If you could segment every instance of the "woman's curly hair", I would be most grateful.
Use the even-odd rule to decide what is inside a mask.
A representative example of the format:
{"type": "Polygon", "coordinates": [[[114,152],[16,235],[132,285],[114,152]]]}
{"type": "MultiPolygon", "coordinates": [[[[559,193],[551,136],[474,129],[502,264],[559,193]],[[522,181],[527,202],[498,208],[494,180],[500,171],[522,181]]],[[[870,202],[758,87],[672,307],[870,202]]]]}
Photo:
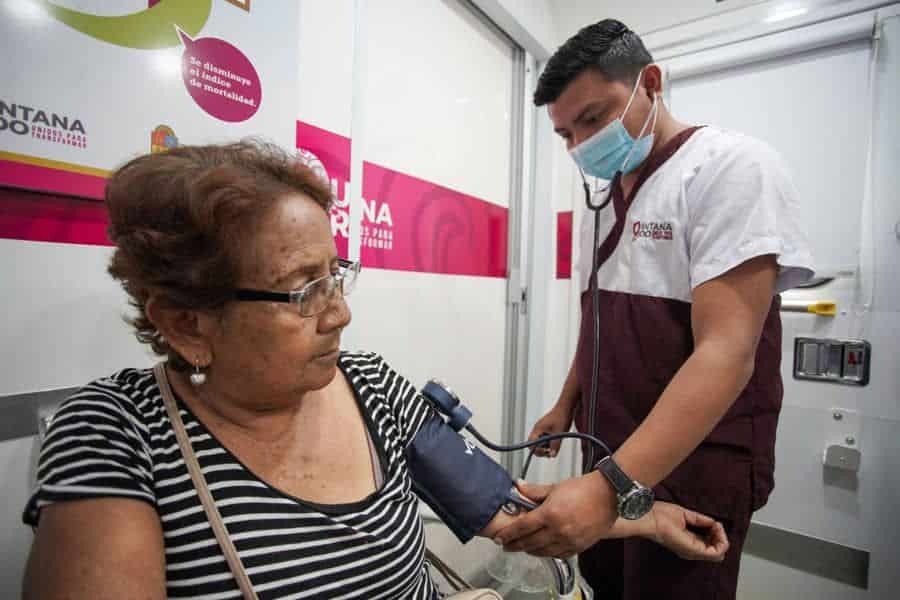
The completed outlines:
{"type": "Polygon", "coordinates": [[[167,357],[174,369],[185,370],[191,366],[167,342],[146,315],[146,303],[152,292],[171,305],[188,309],[207,310],[219,308],[225,304],[238,282],[240,252],[260,220],[279,199],[288,194],[303,194],[313,199],[326,213],[330,210],[332,195],[329,185],[311,169],[277,146],[254,140],[245,141],[224,145],[181,146],[165,152],[144,155],[132,160],[117,170],[106,184],[105,201],[110,217],[108,237],[116,246],[108,268],[112,277],[120,281],[137,313],[129,322],[135,327],[137,340],[149,344],[156,354],[167,357]]]}

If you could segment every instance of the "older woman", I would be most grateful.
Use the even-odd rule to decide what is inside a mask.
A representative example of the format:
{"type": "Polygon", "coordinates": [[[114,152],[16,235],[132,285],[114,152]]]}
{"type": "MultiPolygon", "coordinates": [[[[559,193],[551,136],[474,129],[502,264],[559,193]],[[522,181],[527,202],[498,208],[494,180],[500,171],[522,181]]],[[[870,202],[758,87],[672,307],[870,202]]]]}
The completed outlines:
{"type": "MultiPolygon", "coordinates": [[[[108,272],[122,283],[137,313],[132,321],[138,338],[167,360],[155,369],[127,369],[87,384],[57,411],[41,452],[37,488],[26,509],[24,522],[38,527],[24,583],[24,598],[277,598],[435,598],[436,590],[425,567],[423,529],[405,451],[431,410],[411,385],[374,354],[340,352],[341,332],[351,321],[343,296],[352,289],[359,267],[337,257],[328,219],[330,191],[313,173],[274,147],[245,142],[226,146],[184,147],[135,159],[117,171],[108,183],[106,199],[111,221],[109,233],[116,246],[108,272]]],[[[687,557],[720,560],[726,544],[720,525],[661,502],[649,519],[616,527],[615,535],[649,535],[687,557]],[[688,522],[710,529],[706,540],[688,531],[688,522]]],[[[491,535],[513,518],[489,504],[481,535],[491,535]]]]}

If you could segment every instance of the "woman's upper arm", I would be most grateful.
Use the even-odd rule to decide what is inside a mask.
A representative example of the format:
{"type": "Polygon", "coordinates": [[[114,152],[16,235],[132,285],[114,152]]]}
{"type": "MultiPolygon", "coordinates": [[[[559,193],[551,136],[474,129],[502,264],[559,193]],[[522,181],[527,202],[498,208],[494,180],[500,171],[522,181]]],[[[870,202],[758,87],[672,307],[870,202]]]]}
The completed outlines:
{"type": "Polygon", "coordinates": [[[166,600],[165,554],[162,530],[158,514],[150,504],[139,500],[116,498],[96,498],[56,503],[42,508],[39,524],[29,557],[23,584],[22,600],[89,600],[121,599],[166,600]]]}
{"type": "Polygon", "coordinates": [[[372,360],[377,365],[379,384],[385,391],[385,399],[391,411],[395,414],[401,443],[405,446],[411,442],[424,424],[434,412],[432,408],[412,383],[388,365],[381,356],[372,354],[372,360]]]}

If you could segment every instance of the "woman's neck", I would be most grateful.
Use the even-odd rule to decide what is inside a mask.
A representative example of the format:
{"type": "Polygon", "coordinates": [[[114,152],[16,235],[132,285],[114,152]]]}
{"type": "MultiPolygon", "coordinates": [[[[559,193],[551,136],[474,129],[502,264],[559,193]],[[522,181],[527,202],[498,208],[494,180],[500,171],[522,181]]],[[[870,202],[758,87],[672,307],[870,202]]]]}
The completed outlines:
{"type": "Polygon", "coordinates": [[[167,367],[167,375],[176,394],[203,424],[215,432],[222,431],[261,443],[273,443],[295,435],[299,418],[314,418],[322,391],[299,393],[289,399],[281,398],[276,402],[266,402],[255,396],[250,403],[230,390],[218,388],[213,381],[197,387],[189,383],[189,375],[177,372],[167,367]]]}

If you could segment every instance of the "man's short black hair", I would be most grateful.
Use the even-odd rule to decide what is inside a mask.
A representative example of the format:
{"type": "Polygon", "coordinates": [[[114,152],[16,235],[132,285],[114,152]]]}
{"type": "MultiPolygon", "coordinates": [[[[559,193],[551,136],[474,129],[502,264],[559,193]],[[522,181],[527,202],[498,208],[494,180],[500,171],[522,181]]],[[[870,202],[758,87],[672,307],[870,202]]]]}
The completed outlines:
{"type": "Polygon", "coordinates": [[[621,22],[613,19],[607,19],[585,27],[569,39],[551,57],[539,79],[533,98],[535,106],[541,106],[555,101],[572,81],[585,70],[590,68],[595,69],[609,80],[634,83],[642,68],[653,62],[652,57],[645,47],[640,37],[621,22]]]}

